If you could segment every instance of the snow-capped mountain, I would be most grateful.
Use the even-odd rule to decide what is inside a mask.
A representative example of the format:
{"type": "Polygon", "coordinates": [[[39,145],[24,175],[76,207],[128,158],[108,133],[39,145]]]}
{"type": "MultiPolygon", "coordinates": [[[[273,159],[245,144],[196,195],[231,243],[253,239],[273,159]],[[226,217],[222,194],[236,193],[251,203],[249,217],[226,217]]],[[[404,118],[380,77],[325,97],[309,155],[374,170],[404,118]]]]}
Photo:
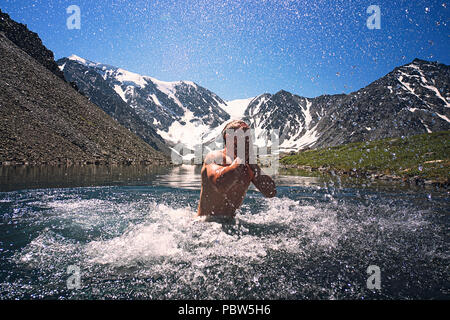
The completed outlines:
{"type": "Polygon", "coordinates": [[[148,76],[144,76],[116,67],[90,61],[74,55],[57,61],[67,80],[75,82],[82,92],[106,111],[112,109],[106,102],[113,99],[117,105],[120,98],[128,112],[136,114],[138,119],[154,129],[159,137],[163,138],[169,145],[174,145],[180,142],[184,143],[187,147],[192,148],[200,141],[203,134],[209,130],[218,126],[230,118],[229,114],[222,109],[226,104],[222,99],[212,92],[190,81],[165,82],[148,76]],[[109,99],[99,98],[105,94],[109,99]]]}
{"type": "Polygon", "coordinates": [[[411,63],[397,68],[385,76],[358,91],[349,94],[325,95],[313,98],[302,97],[282,90],[274,94],[266,93],[253,98],[225,101],[212,92],[190,81],[166,82],[127,71],[123,69],[89,61],[76,56],[58,60],[59,66],[68,81],[74,81],[82,92],[98,105],[111,114],[122,123],[147,141],[151,140],[159,146],[166,144],[173,146],[180,141],[191,150],[200,143],[208,144],[220,135],[221,130],[230,119],[244,119],[255,129],[257,145],[265,145],[264,134],[273,129],[280,129],[280,151],[288,152],[306,148],[333,146],[351,142],[403,136],[450,129],[450,66],[416,59],[411,63]]]}
{"type": "Polygon", "coordinates": [[[450,129],[450,66],[416,59],[411,63],[397,68],[385,76],[358,91],[345,95],[325,95],[314,98],[301,97],[282,90],[274,95],[264,94],[253,99],[245,111],[244,118],[248,120],[259,137],[263,130],[280,129],[280,151],[296,151],[303,148],[333,146],[345,143],[391,137],[398,137],[450,129]]]}

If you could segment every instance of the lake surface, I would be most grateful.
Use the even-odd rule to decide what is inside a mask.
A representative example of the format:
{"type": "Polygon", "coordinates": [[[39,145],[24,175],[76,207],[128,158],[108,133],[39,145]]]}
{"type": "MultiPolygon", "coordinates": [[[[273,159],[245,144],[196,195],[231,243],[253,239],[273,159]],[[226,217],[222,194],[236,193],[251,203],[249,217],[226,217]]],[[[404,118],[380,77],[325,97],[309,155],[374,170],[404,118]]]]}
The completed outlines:
{"type": "Polygon", "coordinates": [[[415,188],[399,185],[379,184],[281,175],[276,178],[278,194],[276,198],[266,199],[254,189],[250,190],[233,223],[202,222],[192,219],[198,204],[200,184],[199,167],[185,166],[169,169],[154,169],[134,167],[113,168],[89,166],[84,168],[34,168],[30,167],[0,168],[0,299],[11,299],[239,299],[449,299],[449,194],[447,190],[415,188]],[[380,267],[380,289],[367,289],[367,268],[372,265],[380,267]],[[79,276],[67,272],[79,269],[79,276]],[[77,276],[80,282],[70,282],[77,276]]]}

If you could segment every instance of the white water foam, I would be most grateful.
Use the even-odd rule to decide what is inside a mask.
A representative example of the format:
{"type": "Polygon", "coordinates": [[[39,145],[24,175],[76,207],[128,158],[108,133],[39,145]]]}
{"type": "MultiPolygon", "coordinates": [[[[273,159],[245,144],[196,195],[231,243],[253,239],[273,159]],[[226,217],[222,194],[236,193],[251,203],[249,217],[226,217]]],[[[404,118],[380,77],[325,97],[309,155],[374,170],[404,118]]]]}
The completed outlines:
{"type": "MultiPolygon", "coordinates": [[[[240,260],[244,263],[257,263],[262,261],[269,251],[280,251],[302,255],[314,250],[332,250],[338,246],[338,240],[353,229],[359,229],[374,221],[369,220],[361,225],[339,222],[339,212],[334,209],[325,207],[319,208],[286,198],[263,199],[265,208],[256,214],[237,214],[235,225],[229,225],[226,229],[221,223],[197,221],[193,218],[195,211],[191,207],[173,208],[164,204],[151,203],[143,205],[139,202],[130,204],[114,205],[105,200],[88,200],[54,201],[47,205],[55,209],[62,221],[66,224],[68,218],[72,219],[70,225],[89,230],[94,225],[100,226],[102,218],[109,222],[118,224],[123,220],[133,220],[142,210],[146,210],[143,219],[136,223],[129,222],[127,227],[121,232],[115,227],[108,233],[117,235],[108,238],[104,236],[85,243],[75,243],[59,235],[54,231],[47,229],[34,239],[24,248],[18,261],[29,263],[42,264],[44,260],[49,263],[60,255],[76,254],[83,263],[90,265],[108,265],[114,267],[132,267],[144,264],[151,267],[164,261],[170,263],[191,262],[195,265],[206,265],[219,258],[240,260]],[[116,213],[114,218],[107,216],[113,209],[116,213]],[[97,210],[98,214],[93,214],[92,210],[97,210]]],[[[408,226],[415,229],[424,222],[418,221],[416,217],[411,217],[408,223],[401,219],[397,221],[378,219],[384,228],[396,228],[408,226]]]]}
{"type": "Polygon", "coordinates": [[[287,198],[264,200],[266,208],[257,214],[238,214],[234,225],[229,225],[226,231],[221,223],[199,221],[194,219],[195,210],[189,207],[173,208],[164,204],[151,203],[144,205],[138,201],[131,204],[113,205],[110,201],[93,199],[89,200],[58,200],[47,203],[47,207],[52,208],[54,213],[53,217],[59,219],[63,225],[89,230],[95,226],[99,227],[104,222],[119,224],[123,220],[132,220],[145,209],[144,219],[136,223],[129,223],[123,232],[118,232],[118,227],[109,229],[109,234],[121,233],[108,239],[105,235],[86,243],[73,243],[49,229],[45,230],[23,249],[18,261],[40,266],[45,259],[49,264],[59,256],[74,255],[88,265],[109,265],[115,267],[131,267],[144,264],[150,267],[164,260],[168,262],[192,262],[197,265],[205,265],[218,258],[241,260],[246,263],[254,263],[261,262],[270,250],[281,251],[301,254],[307,248],[300,245],[300,238],[307,238],[311,240],[309,246],[314,245],[329,248],[336,246],[336,238],[330,236],[336,232],[336,211],[319,211],[312,206],[305,206],[287,198]],[[264,233],[274,227],[281,232],[264,233]],[[298,229],[302,229],[302,234],[297,237],[298,229]]]}

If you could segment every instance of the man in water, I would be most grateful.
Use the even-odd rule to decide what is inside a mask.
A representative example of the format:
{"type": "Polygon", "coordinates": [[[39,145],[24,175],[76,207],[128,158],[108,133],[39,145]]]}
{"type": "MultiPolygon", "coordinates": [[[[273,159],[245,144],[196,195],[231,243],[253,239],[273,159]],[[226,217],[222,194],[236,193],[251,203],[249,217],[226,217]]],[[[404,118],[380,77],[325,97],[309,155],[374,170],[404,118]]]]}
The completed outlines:
{"type": "Polygon", "coordinates": [[[249,126],[243,121],[239,120],[234,120],[227,124],[223,130],[222,135],[225,145],[224,149],[211,152],[205,158],[201,172],[202,187],[201,188],[200,199],[197,216],[220,217],[231,218],[235,216],[235,212],[241,205],[250,184],[253,183],[258,190],[266,197],[270,198],[276,196],[276,187],[274,181],[268,176],[263,174],[259,166],[252,163],[250,155],[251,151],[249,136],[239,137],[239,135],[232,134],[241,128],[241,133],[249,130],[249,126]],[[238,139],[245,139],[245,154],[242,158],[238,157],[238,139]]]}

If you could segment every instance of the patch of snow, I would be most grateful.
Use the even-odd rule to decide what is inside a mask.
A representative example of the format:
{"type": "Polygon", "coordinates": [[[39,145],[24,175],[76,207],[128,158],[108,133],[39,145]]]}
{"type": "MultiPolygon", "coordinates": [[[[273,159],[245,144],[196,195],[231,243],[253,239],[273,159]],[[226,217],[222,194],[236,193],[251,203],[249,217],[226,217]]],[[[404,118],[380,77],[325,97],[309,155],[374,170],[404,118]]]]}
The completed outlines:
{"type": "Polygon", "coordinates": [[[317,127],[317,123],[314,127],[309,130],[307,130],[299,139],[298,136],[299,134],[295,136],[288,140],[283,141],[283,143],[279,145],[280,152],[281,151],[288,152],[293,151],[297,151],[300,149],[308,147],[315,143],[318,139],[319,138],[318,133],[316,129],[317,127]]]}
{"type": "Polygon", "coordinates": [[[118,68],[115,73],[115,77],[118,81],[123,83],[126,84],[133,84],[136,86],[141,87],[141,88],[146,86],[147,84],[146,78],[136,73],[131,72],[120,68],[118,68]]]}
{"type": "Polygon", "coordinates": [[[421,69],[416,65],[414,64],[416,63],[412,63],[407,66],[406,67],[412,68],[418,70],[421,74],[421,69]]]}
{"type": "Polygon", "coordinates": [[[77,61],[81,63],[82,64],[87,65],[93,62],[90,61],[85,59],[78,56],[74,54],[73,54],[69,56],[68,59],[73,61],[77,61]]]}
{"type": "Polygon", "coordinates": [[[117,85],[115,85],[114,88],[115,92],[121,97],[124,102],[127,102],[124,91],[122,90],[121,86],[117,85]]]}
{"type": "Polygon", "coordinates": [[[401,75],[398,77],[398,81],[411,93],[421,100],[422,100],[416,93],[415,95],[414,89],[410,86],[411,85],[403,80],[403,76],[409,76],[400,71],[403,75],[401,75]]]}
{"type": "Polygon", "coordinates": [[[445,106],[446,107],[450,107],[450,103],[448,102],[446,98],[444,98],[436,87],[429,84],[424,75],[421,69],[413,63],[408,66],[418,71],[420,75],[421,80],[423,83],[423,87],[424,87],[434,92],[435,92],[436,96],[444,102],[445,106]]]}
{"type": "Polygon", "coordinates": [[[436,113],[439,117],[447,121],[448,122],[450,122],[450,120],[444,115],[442,115],[438,113],[436,113]]]}
{"type": "Polygon", "coordinates": [[[158,129],[157,132],[163,139],[173,144],[183,143],[187,147],[193,149],[197,145],[202,142],[202,136],[211,128],[200,120],[195,121],[195,119],[192,111],[185,109],[184,116],[179,119],[171,124],[167,131],[165,131],[158,129]],[[186,123],[183,126],[182,122],[186,123]]]}
{"type": "Polygon", "coordinates": [[[444,98],[436,87],[428,85],[424,85],[424,87],[430,90],[435,92],[436,96],[442,100],[445,104],[445,107],[450,108],[450,103],[444,98]]]}
{"type": "Polygon", "coordinates": [[[162,105],[159,100],[155,94],[151,94],[150,96],[155,104],[159,106],[160,106],[162,105]]]}
{"type": "Polygon", "coordinates": [[[188,81],[185,80],[181,81],[181,82],[189,85],[195,88],[196,89],[198,89],[197,85],[193,82],[192,81],[188,81]]]}
{"type": "Polygon", "coordinates": [[[159,90],[165,94],[171,99],[179,106],[184,109],[184,107],[176,96],[175,97],[176,91],[176,86],[181,84],[183,83],[182,81],[170,82],[163,81],[150,77],[144,77],[149,79],[156,85],[158,90],[159,90]]]}
{"type": "Polygon", "coordinates": [[[312,117],[310,113],[310,108],[312,104],[312,102],[307,99],[305,99],[306,101],[306,108],[303,110],[305,122],[305,128],[308,129],[309,125],[311,122],[312,121],[312,117]]]}
{"type": "Polygon", "coordinates": [[[303,148],[308,147],[315,143],[318,139],[319,138],[317,130],[316,131],[317,125],[311,129],[306,132],[296,143],[298,148],[297,150],[303,148]]]}
{"type": "Polygon", "coordinates": [[[264,103],[268,100],[267,99],[266,97],[261,97],[259,96],[253,99],[259,99],[259,101],[257,105],[253,110],[249,110],[250,112],[250,116],[255,116],[259,112],[262,105],[264,103]]]}
{"type": "Polygon", "coordinates": [[[423,121],[421,118],[420,120],[422,124],[426,129],[428,133],[432,133],[432,132],[429,128],[423,121]]]}
{"type": "Polygon", "coordinates": [[[226,111],[230,116],[232,121],[233,120],[237,119],[241,119],[244,117],[244,113],[246,109],[251,102],[255,97],[251,97],[253,98],[239,99],[234,100],[230,101],[227,101],[225,105],[222,106],[222,109],[226,111]]]}

